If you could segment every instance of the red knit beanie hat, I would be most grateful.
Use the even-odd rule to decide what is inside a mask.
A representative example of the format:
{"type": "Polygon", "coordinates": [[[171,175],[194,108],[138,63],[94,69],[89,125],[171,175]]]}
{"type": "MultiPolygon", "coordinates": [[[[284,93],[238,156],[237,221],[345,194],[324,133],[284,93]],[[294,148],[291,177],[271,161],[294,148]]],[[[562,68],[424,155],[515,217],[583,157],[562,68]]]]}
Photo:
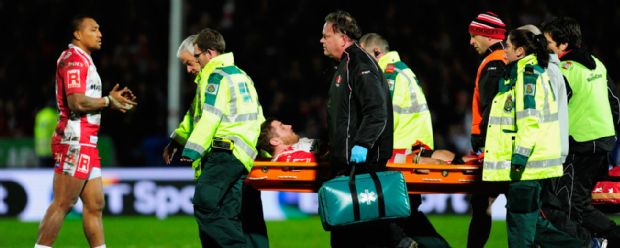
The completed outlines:
{"type": "Polygon", "coordinates": [[[487,12],[479,14],[469,25],[469,33],[474,35],[478,35],[492,38],[504,40],[505,36],[506,29],[505,25],[499,17],[495,13],[487,11],[487,12]]]}

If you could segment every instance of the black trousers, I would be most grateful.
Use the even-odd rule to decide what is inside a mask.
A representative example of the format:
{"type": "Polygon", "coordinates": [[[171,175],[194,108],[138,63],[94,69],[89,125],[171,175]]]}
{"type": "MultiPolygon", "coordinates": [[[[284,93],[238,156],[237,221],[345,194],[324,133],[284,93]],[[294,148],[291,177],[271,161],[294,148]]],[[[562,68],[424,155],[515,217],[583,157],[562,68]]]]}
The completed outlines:
{"type": "Polygon", "coordinates": [[[564,164],[564,173],[562,177],[555,179],[550,179],[543,183],[543,212],[546,218],[550,220],[554,226],[563,231],[584,240],[589,241],[592,236],[608,238],[609,242],[609,247],[620,247],[620,231],[614,222],[603,213],[594,207],[591,202],[592,197],[591,193],[597,181],[598,181],[606,175],[608,166],[607,152],[599,152],[590,154],[582,154],[570,153],[567,158],[564,164]]]}
{"type": "Polygon", "coordinates": [[[202,247],[247,247],[240,218],[242,201],[242,189],[243,183],[242,176],[248,173],[244,166],[231,152],[211,151],[202,162],[202,172],[197,181],[196,187],[193,200],[195,218],[199,227],[199,234],[202,247]]]}
{"type": "Polygon", "coordinates": [[[449,248],[450,246],[446,240],[438,233],[430,221],[424,213],[417,210],[421,204],[421,195],[417,194],[410,194],[411,216],[405,219],[398,221],[397,224],[402,227],[406,236],[410,237],[416,241],[420,248],[428,247],[431,248],[449,248]]]}
{"type": "MultiPolygon", "coordinates": [[[[472,209],[471,218],[468,231],[467,248],[483,248],[486,244],[489,238],[492,226],[491,206],[499,195],[499,193],[493,192],[486,192],[482,193],[476,193],[471,195],[470,201],[471,209],[472,209]]],[[[491,184],[487,182],[485,183],[489,188],[498,187],[496,183],[491,184]]],[[[504,188],[506,185],[502,185],[504,188]]]]}
{"type": "Polygon", "coordinates": [[[261,192],[250,185],[243,185],[243,194],[241,218],[242,222],[243,231],[246,238],[247,247],[258,248],[268,248],[269,246],[268,235],[263,213],[261,196],[261,192]]]}

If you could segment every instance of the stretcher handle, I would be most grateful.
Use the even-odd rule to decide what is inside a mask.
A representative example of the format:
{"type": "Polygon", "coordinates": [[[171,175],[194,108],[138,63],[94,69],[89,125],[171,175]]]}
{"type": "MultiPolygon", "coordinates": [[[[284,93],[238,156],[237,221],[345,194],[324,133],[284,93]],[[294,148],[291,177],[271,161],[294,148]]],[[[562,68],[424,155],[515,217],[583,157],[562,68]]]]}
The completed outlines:
{"type": "MultiPolygon", "coordinates": [[[[300,167],[315,167],[319,165],[319,163],[315,162],[281,162],[261,161],[254,161],[254,166],[281,166],[300,167]]],[[[326,165],[322,163],[321,163],[320,165],[326,165]]]]}
{"type": "Polygon", "coordinates": [[[265,180],[269,177],[266,176],[262,176],[264,177],[247,177],[248,180],[257,181],[261,180],[265,180]]]}
{"type": "Polygon", "coordinates": [[[446,165],[424,164],[402,163],[387,163],[387,169],[391,168],[414,169],[422,169],[445,170],[476,170],[481,169],[481,166],[475,165],[446,165]]]}
{"type": "Polygon", "coordinates": [[[299,177],[295,176],[278,176],[279,179],[296,179],[299,177]]]}
{"type": "MultiPolygon", "coordinates": [[[[402,163],[387,163],[387,167],[390,168],[416,169],[428,169],[451,170],[476,170],[481,169],[481,166],[475,165],[444,165],[424,164],[402,163]]],[[[319,163],[315,162],[282,162],[260,161],[254,161],[254,166],[262,166],[285,167],[283,166],[292,167],[308,167],[325,166],[329,166],[329,162],[323,162],[319,163]]]]}

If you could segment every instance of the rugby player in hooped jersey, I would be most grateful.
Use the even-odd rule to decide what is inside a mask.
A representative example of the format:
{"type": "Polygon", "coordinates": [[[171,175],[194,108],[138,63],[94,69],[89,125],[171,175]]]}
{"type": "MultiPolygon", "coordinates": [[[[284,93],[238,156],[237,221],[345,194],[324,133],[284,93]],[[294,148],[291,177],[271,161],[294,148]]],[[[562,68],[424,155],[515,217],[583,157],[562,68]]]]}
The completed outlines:
{"type": "Polygon", "coordinates": [[[60,114],[56,130],[52,138],[52,150],[55,161],[53,188],[53,199],[40,225],[38,238],[35,247],[51,247],[59,232],[67,212],[71,210],[79,197],[83,203],[83,223],[85,235],[91,247],[105,247],[102,217],[104,201],[100,161],[97,145],[101,114],[102,110],[108,107],[124,113],[137,105],[135,95],[126,87],[120,89],[117,83],[107,96],[102,97],[102,87],[101,80],[91,57],[92,52],[101,48],[102,38],[98,23],[90,16],[78,16],[71,21],[71,42],[66,50],[62,53],[57,61],[56,82],[56,97],[58,108],[60,114]]]}

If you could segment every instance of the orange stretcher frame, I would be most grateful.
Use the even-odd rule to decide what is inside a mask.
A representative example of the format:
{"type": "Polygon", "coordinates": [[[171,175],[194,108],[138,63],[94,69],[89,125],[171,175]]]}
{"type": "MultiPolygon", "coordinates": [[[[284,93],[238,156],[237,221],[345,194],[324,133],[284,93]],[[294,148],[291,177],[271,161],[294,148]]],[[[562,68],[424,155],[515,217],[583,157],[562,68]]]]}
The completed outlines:
{"type": "MultiPolygon", "coordinates": [[[[506,188],[505,183],[490,183],[481,181],[481,168],[477,165],[443,165],[409,164],[387,163],[388,170],[401,171],[407,183],[409,194],[430,193],[472,193],[486,191],[501,192],[506,188]]],[[[329,164],[320,163],[278,162],[255,161],[253,168],[247,177],[245,182],[260,190],[300,192],[317,192],[323,182],[332,178],[329,164]]]]}

